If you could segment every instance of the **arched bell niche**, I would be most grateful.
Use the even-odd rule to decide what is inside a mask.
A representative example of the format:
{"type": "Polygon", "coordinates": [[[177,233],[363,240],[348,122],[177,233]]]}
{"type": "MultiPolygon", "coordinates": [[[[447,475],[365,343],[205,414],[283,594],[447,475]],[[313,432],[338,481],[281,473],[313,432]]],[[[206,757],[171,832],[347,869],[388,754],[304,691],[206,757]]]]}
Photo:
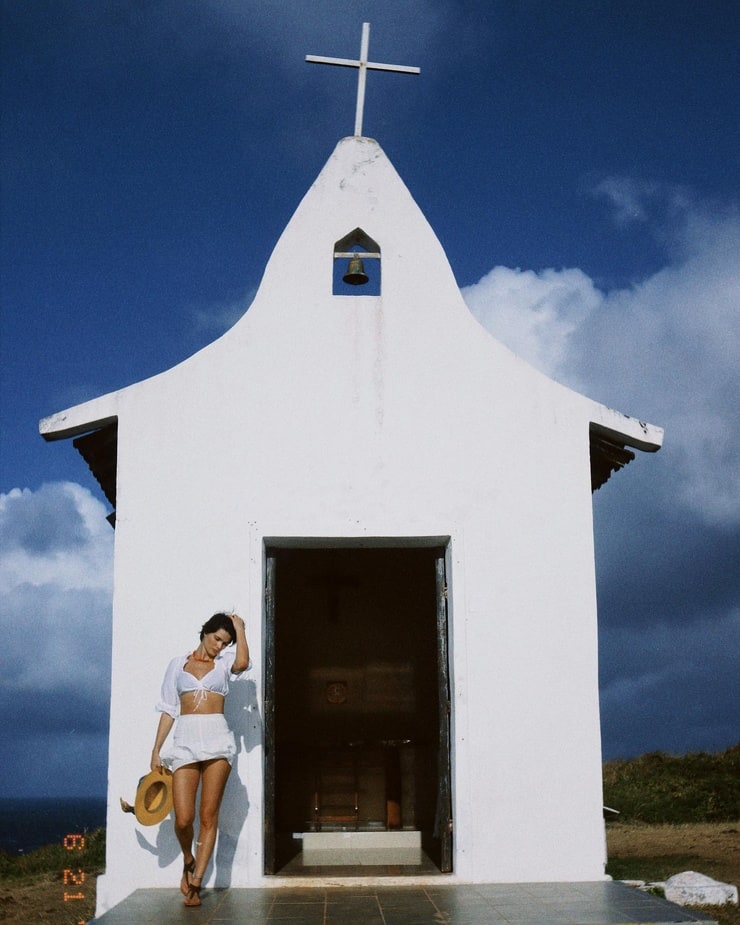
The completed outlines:
{"type": "Polygon", "coordinates": [[[370,296],[380,296],[381,286],[380,246],[367,234],[359,226],[335,242],[333,258],[333,295],[370,296]]]}

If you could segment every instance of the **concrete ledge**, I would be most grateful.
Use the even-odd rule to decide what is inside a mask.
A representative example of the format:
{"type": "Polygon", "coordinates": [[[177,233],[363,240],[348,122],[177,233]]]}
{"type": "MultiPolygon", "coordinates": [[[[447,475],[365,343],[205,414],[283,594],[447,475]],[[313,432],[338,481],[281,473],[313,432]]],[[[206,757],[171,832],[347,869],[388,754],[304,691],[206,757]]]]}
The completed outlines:
{"type": "Polygon", "coordinates": [[[418,865],[422,859],[420,831],[381,831],[379,832],[331,832],[303,833],[303,866],[360,865],[418,865]]]}

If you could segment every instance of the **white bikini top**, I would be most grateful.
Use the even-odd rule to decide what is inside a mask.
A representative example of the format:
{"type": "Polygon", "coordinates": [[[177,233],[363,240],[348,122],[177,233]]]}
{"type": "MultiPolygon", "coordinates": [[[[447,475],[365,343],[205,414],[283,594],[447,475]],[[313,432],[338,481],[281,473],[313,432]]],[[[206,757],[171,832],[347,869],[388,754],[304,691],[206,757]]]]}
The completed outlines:
{"type": "MultiPolygon", "coordinates": [[[[199,679],[183,668],[190,657],[190,653],[172,659],[166,668],[161,690],[161,698],[154,708],[159,712],[166,713],[175,718],[179,715],[180,705],[179,696],[185,693],[194,692],[196,709],[208,696],[209,692],[227,696],[230,681],[236,681],[245,676],[246,672],[234,673],[232,669],[236,654],[236,648],[225,650],[216,655],[212,669],[199,679]]],[[[252,666],[250,661],[248,668],[252,666]]]]}

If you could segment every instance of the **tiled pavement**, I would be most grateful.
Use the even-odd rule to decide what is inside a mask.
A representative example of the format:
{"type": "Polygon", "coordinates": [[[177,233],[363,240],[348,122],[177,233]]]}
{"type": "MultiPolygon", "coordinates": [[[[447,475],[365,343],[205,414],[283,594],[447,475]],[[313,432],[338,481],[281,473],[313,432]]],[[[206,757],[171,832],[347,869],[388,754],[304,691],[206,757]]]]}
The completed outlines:
{"type": "Polygon", "coordinates": [[[205,925],[357,925],[623,925],[627,923],[706,923],[712,919],[621,883],[605,881],[592,883],[518,884],[418,884],[405,886],[357,885],[322,887],[273,887],[265,889],[203,889],[201,908],[184,908],[181,895],[177,889],[141,889],[93,922],[103,925],[205,925]]]}

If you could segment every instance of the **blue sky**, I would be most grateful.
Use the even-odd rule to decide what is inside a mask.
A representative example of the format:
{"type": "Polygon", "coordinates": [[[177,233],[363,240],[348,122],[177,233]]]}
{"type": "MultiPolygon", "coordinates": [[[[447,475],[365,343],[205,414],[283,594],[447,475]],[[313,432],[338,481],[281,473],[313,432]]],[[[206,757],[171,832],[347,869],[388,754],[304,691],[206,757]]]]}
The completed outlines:
{"type": "Polygon", "coordinates": [[[0,795],[105,794],[112,543],[104,498],[69,442],[45,444],[38,434],[38,418],[168,369],[220,335],[248,308],[276,239],[340,138],[353,133],[356,71],[304,63],[305,54],[358,57],[362,21],[371,22],[370,60],[421,66],[421,76],[369,73],[363,133],[378,139],[439,237],[471,309],[491,333],[548,374],[597,400],[666,428],[665,446],[655,457],[642,454],[595,495],[604,756],[721,749],[740,740],[737,670],[740,602],[740,210],[740,10],[732,0],[621,0],[427,0],[275,2],[271,0],[2,0],[2,314],[0,336],[0,615],[4,643],[1,689],[4,717],[0,795]]]}

